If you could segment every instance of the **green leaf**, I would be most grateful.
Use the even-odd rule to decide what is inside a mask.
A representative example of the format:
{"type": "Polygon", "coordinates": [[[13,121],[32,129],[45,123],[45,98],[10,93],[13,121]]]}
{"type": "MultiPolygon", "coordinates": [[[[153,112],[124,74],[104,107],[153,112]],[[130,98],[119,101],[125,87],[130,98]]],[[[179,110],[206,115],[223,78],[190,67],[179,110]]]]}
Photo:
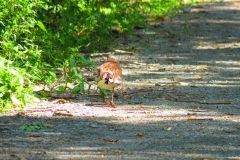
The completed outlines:
{"type": "Polygon", "coordinates": [[[78,68],[74,67],[73,70],[74,75],[77,77],[79,76],[79,72],[78,74],[77,69],[78,68]]]}
{"type": "Polygon", "coordinates": [[[58,89],[60,91],[65,91],[65,87],[63,86],[59,86],[58,89]]]}
{"type": "Polygon", "coordinates": [[[71,57],[69,61],[69,64],[71,68],[75,67],[76,65],[76,60],[75,59],[71,57]]]}
{"type": "Polygon", "coordinates": [[[24,125],[18,128],[21,130],[33,131],[34,130],[39,130],[48,128],[48,126],[44,125],[39,125],[41,124],[37,125],[30,124],[28,125],[24,125]]]}
{"type": "Polygon", "coordinates": [[[41,29],[45,32],[47,33],[47,31],[44,25],[41,21],[37,21],[37,24],[39,27],[41,29]]]}
{"type": "Polygon", "coordinates": [[[72,93],[75,94],[80,92],[81,88],[79,86],[75,86],[72,90],[72,93]]]}
{"type": "Polygon", "coordinates": [[[54,70],[52,68],[51,70],[50,68],[49,73],[53,78],[56,78],[56,74],[54,70]]]}
{"type": "Polygon", "coordinates": [[[43,91],[41,91],[41,96],[43,97],[47,97],[48,96],[47,92],[43,91]]]}
{"type": "Polygon", "coordinates": [[[109,15],[111,13],[111,9],[109,8],[100,8],[100,12],[106,14],[104,15],[109,15]]]}

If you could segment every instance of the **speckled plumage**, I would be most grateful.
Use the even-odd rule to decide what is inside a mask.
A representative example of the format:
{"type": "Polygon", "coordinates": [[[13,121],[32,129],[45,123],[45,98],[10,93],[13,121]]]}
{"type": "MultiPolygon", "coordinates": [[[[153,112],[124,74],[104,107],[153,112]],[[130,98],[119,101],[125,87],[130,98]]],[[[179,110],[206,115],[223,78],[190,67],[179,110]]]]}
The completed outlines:
{"type": "MultiPolygon", "coordinates": [[[[112,92],[112,100],[109,105],[116,106],[113,102],[114,90],[115,87],[119,86],[122,82],[122,70],[119,63],[115,57],[114,55],[108,55],[107,62],[101,65],[98,69],[98,82],[97,84],[100,89],[104,89],[109,90],[112,92]]],[[[103,97],[103,102],[107,103],[104,98],[104,94],[103,97]]]]}

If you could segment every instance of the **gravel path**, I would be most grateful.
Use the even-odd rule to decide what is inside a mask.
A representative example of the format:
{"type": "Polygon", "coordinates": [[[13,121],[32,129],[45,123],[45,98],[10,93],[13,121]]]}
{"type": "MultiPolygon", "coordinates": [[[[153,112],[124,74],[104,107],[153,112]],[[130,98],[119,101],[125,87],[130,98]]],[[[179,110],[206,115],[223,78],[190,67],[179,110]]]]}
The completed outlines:
{"type": "MultiPolygon", "coordinates": [[[[83,95],[69,101],[58,100],[50,101],[43,101],[36,105],[29,105],[24,112],[3,114],[0,118],[0,159],[34,159],[52,159],[56,160],[75,159],[167,159],[171,160],[186,159],[200,159],[204,160],[217,159],[221,160],[230,159],[240,159],[240,69],[240,1],[225,1],[218,3],[207,3],[192,7],[190,12],[176,14],[168,17],[163,21],[151,22],[151,26],[147,29],[136,30],[132,37],[116,39],[115,55],[120,60],[124,76],[124,84],[116,90],[115,102],[119,108],[112,108],[101,104],[101,97],[95,96],[96,84],[91,87],[91,95],[83,95]],[[23,130],[24,125],[29,127],[38,125],[40,130],[23,130]],[[127,52],[123,53],[118,50],[127,50],[136,51],[133,53],[127,52]]],[[[106,57],[98,57],[94,60],[99,64],[105,61],[106,57]]],[[[92,75],[86,72],[86,76],[92,75]]]]}

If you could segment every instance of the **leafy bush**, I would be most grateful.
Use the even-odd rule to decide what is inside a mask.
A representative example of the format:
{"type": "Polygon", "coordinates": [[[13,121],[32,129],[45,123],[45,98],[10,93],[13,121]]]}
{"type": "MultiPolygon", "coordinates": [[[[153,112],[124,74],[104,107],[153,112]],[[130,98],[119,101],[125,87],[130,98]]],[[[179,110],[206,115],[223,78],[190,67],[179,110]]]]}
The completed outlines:
{"type": "Polygon", "coordinates": [[[17,107],[18,106],[23,106],[25,105],[27,101],[33,100],[31,89],[32,90],[31,82],[30,84],[29,82],[28,84],[30,75],[25,72],[27,71],[17,68],[11,67],[12,62],[1,57],[0,58],[0,112],[8,111],[7,110],[7,109],[13,106],[17,107]]]}
{"type": "Polygon", "coordinates": [[[83,77],[81,73],[78,73],[79,68],[94,65],[81,54],[83,52],[96,52],[106,50],[114,37],[112,29],[117,28],[119,33],[124,32],[130,33],[134,25],[145,25],[145,17],[147,12],[154,14],[165,14],[174,10],[177,6],[181,5],[181,1],[173,0],[78,0],[9,0],[7,1],[0,1],[0,73],[0,98],[1,96],[0,105],[1,111],[5,111],[8,107],[16,105],[25,105],[32,93],[33,84],[43,84],[48,85],[50,89],[57,83],[64,79],[65,86],[58,89],[65,91],[68,83],[75,83],[79,84],[72,89],[72,93],[85,93],[83,85],[88,83],[83,77]],[[57,76],[56,70],[61,71],[61,74],[57,76]]]}
{"type": "Polygon", "coordinates": [[[150,16],[167,15],[165,14],[173,13],[179,10],[180,7],[184,5],[183,1],[181,0],[149,0],[150,5],[151,3],[151,8],[147,8],[147,9],[151,9],[152,10],[148,10],[150,14],[150,16]]]}
{"type": "Polygon", "coordinates": [[[51,54],[45,54],[46,59],[52,59],[57,57],[61,58],[72,53],[72,48],[76,49],[84,49],[89,52],[103,50],[101,49],[106,49],[111,41],[112,33],[112,28],[117,26],[120,30],[120,32],[127,31],[131,30],[133,24],[143,24],[143,20],[144,16],[140,13],[138,9],[139,3],[136,3],[134,6],[126,0],[74,0],[68,1],[54,1],[46,3],[43,3],[41,8],[38,12],[38,18],[46,27],[47,36],[40,39],[40,43],[46,45],[43,45],[45,50],[52,50],[51,54]],[[47,43],[52,43],[52,45],[48,45],[47,43]],[[63,51],[65,52],[58,52],[63,51]]]}

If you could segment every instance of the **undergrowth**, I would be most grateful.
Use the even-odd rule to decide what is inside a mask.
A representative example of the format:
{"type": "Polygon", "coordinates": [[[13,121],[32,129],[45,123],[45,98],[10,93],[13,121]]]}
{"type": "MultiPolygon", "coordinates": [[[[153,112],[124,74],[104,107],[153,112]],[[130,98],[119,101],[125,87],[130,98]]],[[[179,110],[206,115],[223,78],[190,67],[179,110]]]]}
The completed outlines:
{"type": "MultiPolygon", "coordinates": [[[[0,98],[0,112],[5,112],[11,107],[20,107],[25,105],[36,97],[40,97],[33,94],[33,87],[41,84],[48,87],[51,93],[56,84],[63,83],[56,91],[64,92],[68,87],[68,83],[73,83],[76,85],[72,88],[72,93],[85,93],[84,85],[88,83],[83,76],[78,70],[85,67],[90,67],[94,65],[90,60],[83,56],[83,52],[87,53],[105,51],[114,38],[113,28],[117,28],[118,34],[131,32],[134,25],[146,25],[145,21],[146,15],[165,15],[169,13],[177,11],[179,7],[184,4],[178,0],[78,0],[9,0],[7,1],[0,1],[0,98]]],[[[41,92],[40,96],[47,96],[47,92],[41,92]]]]}

